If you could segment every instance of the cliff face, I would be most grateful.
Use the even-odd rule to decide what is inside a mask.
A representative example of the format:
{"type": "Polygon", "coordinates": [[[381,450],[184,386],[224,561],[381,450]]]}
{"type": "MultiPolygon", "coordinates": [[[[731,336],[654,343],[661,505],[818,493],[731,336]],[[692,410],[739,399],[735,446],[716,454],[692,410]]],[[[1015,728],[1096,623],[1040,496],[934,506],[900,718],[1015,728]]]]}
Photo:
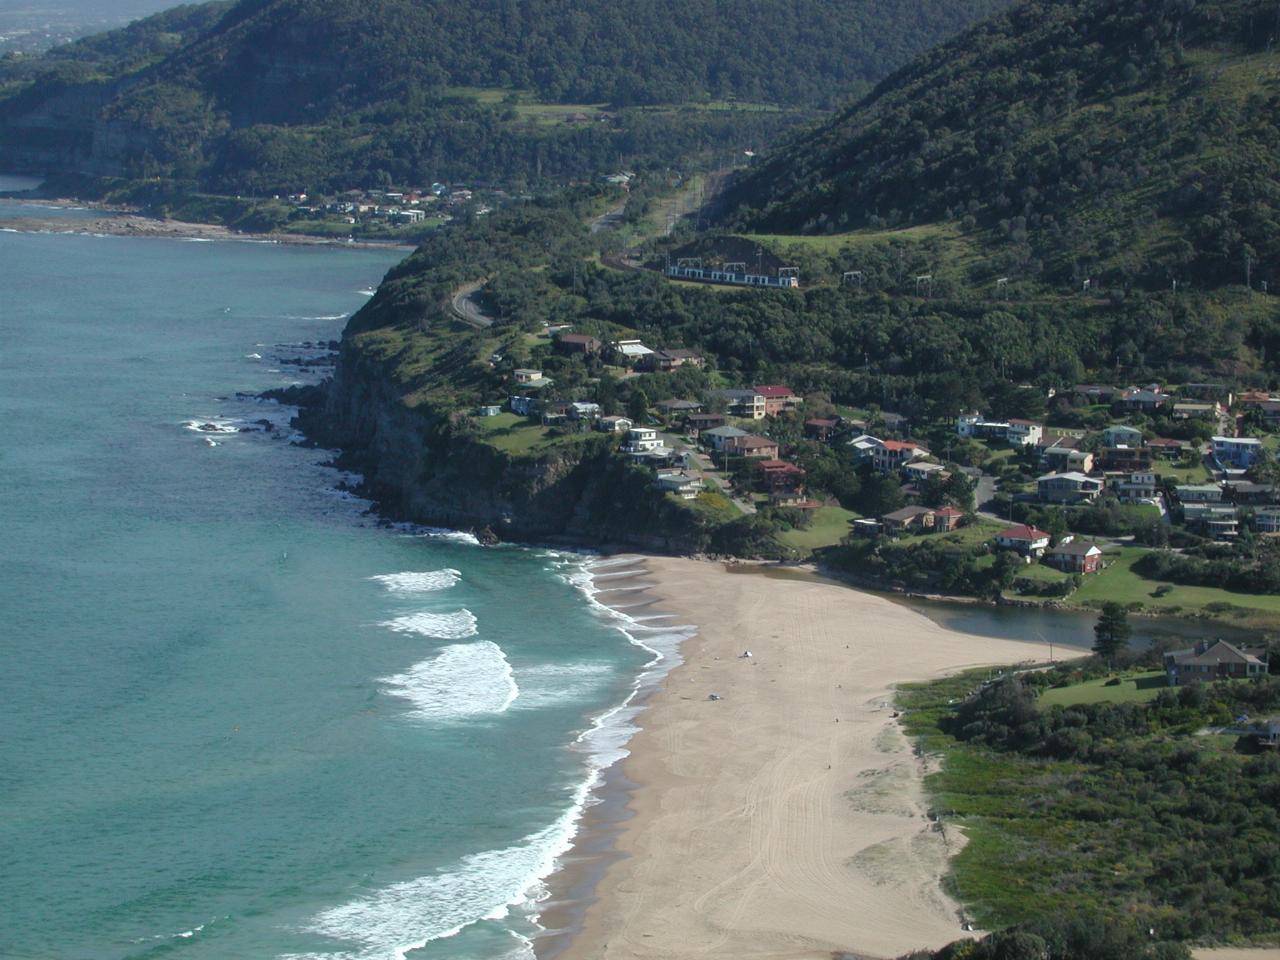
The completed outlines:
{"type": "Polygon", "coordinates": [[[411,409],[404,404],[390,362],[372,359],[347,340],[343,345],[334,378],[323,388],[323,403],[304,412],[303,427],[316,441],[342,450],[344,465],[362,472],[383,513],[398,519],[465,530],[490,528],[502,539],[532,540],[567,539],[586,545],[616,543],[662,552],[695,552],[705,548],[687,514],[646,485],[638,486],[624,464],[606,450],[603,435],[595,442],[531,458],[513,458],[453,427],[447,416],[411,409]]]}

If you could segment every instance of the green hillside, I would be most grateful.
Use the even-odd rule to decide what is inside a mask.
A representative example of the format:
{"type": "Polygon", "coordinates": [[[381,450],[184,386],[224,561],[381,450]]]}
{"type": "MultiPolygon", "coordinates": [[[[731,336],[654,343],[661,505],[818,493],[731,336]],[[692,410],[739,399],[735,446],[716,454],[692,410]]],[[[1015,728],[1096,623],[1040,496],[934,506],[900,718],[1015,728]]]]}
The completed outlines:
{"type": "Polygon", "coordinates": [[[781,129],[860,92],[920,52],[1004,5],[1004,0],[693,0],[641,0],[624,6],[596,0],[485,0],[461,5],[435,0],[244,0],[232,7],[197,8],[218,14],[190,36],[157,17],[115,34],[72,45],[33,62],[0,66],[0,163],[12,168],[134,178],[179,178],[222,193],[339,188],[450,179],[560,182],[646,162],[669,164],[698,153],[737,152],[770,141],[781,129]]]}
{"type": "Polygon", "coordinates": [[[1163,288],[1266,281],[1275,287],[1280,246],[1280,133],[1275,126],[1280,99],[1280,53],[1275,48],[1277,6],[1261,0],[1030,0],[925,55],[883,82],[869,97],[781,151],[730,190],[726,202],[736,224],[769,233],[833,234],[944,224],[980,238],[986,253],[969,277],[981,285],[1005,276],[1079,290],[1086,278],[1112,286],[1163,288]]]}

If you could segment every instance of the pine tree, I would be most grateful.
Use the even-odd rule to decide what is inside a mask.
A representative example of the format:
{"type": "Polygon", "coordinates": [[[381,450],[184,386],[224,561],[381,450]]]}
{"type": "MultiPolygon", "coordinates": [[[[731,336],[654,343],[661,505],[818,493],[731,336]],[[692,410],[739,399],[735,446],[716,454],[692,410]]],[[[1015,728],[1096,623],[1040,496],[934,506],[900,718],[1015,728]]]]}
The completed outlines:
{"type": "Polygon", "coordinates": [[[1103,604],[1100,617],[1094,628],[1095,638],[1093,652],[1107,660],[1109,665],[1113,665],[1115,656],[1126,647],[1131,636],[1132,629],[1128,622],[1126,609],[1119,602],[1107,602],[1103,604]]]}

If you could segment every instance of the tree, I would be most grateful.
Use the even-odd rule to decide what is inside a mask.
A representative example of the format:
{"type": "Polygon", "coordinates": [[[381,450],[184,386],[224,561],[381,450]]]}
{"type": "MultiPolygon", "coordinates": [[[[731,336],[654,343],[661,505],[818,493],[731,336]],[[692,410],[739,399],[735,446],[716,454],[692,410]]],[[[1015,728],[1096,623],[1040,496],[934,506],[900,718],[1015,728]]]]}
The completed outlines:
{"type": "Polygon", "coordinates": [[[638,425],[643,424],[647,417],[649,405],[649,396],[643,388],[637,388],[628,399],[627,407],[628,417],[638,425]]]}
{"type": "Polygon", "coordinates": [[[1126,609],[1119,602],[1109,601],[1103,604],[1100,617],[1094,628],[1095,638],[1093,652],[1107,660],[1113,666],[1115,656],[1126,647],[1131,636],[1132,629],[1128,622],[1126,609]]]}

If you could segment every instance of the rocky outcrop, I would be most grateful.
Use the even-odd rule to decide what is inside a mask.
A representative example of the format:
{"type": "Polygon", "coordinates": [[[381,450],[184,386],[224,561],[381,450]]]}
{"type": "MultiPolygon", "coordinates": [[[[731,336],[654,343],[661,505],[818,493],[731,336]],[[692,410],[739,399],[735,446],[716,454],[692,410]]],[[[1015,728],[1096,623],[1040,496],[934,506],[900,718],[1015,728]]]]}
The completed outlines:
{"type": "Polygon", "coordinates": [[[465,530],[489,530],[500,539],[532,541],[566,540],[585,545],[622,544],[660,552],[693,552],[706,548],[687,512],[638,479],[610,450],[607,436],[590,437],[590,442],[531,457],[514,457],[475,439],[446,412],[406,407],[395,376],[395,361],[370,358],[348,340],[341,350],[335,372],[316,403],[304,408],[300,426],[317,442],[341,450],[340,465],[361,473],[381,512],[392,518],[465,530]]]}

